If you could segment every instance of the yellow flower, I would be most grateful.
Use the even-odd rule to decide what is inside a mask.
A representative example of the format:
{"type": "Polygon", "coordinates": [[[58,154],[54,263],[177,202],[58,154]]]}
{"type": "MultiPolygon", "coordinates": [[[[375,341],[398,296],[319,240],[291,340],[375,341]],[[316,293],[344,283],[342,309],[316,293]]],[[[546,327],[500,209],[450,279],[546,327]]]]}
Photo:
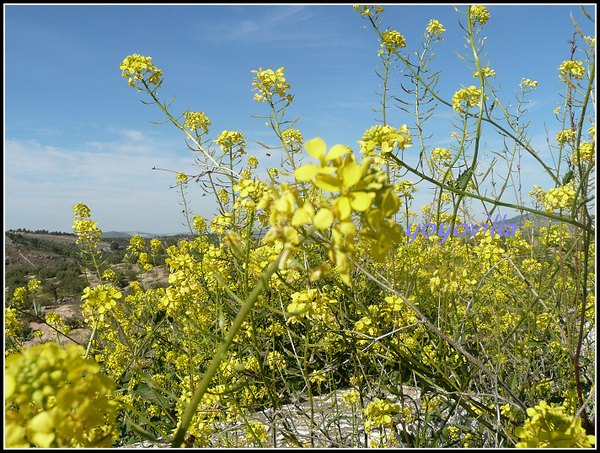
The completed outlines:
{"type": "Polygon", "coordinates": [[[73,207],[74,213],[74,224],[72,228],[78,235],[77,243],[79,244],[83,242],[87,243],[92,247],[96,247],[98,242],[100,241],[103,233],[97,226],[97,222],[94,222],[89,219],[90,215],[90,209],[84,203],[79,203],[73,207]]]}
{"type": "Polygon", "coordinates": [[[564,407],[549,407],[545,401],[541,401],[536,407],[527,409],[527,414],[531,419],[526,421],[523,427],[517,427],[515,430],[515,435],[523,440],[515,445],[518,448],[591,448],[595,443],[595,436],[591,435],[586,435],[586,431],[581,425],[581,418],[574,419],[572,415],[564,414],[564,407]]]}
{"type": "Polygon", "coordinates": [[[522,78],[520,85],[523,90],[528,89],[526,88],[532,89],[536,87],[537,87],[538,82],[536,81],[532,81],[529,79],[522,78]]]}
{"type": "Polygon", "coordinates": [[[215,141],[220,146],[223,151],[230,151],[235,147],[239,147],[239,152],[245,153],[244,148],[246,147],[247,143],[243,136],[243,133],[235,131],[230,131],[224,130],[218,137],[215,141]]]}
{"type": "Polygon", "coordinates": [[[582,141],[579,148],[574,150],[571,157],[571,162],[575,165],[580,165],[583,163],[590,163],[594,162],[595,158],[595,143],[593,143],[582,141]]]}
{"type": "Polygon", "coordinates": [[[120,69],[122,70],[122,75],[124,78],[129,77],[129,86],[136,87],[141,91],[142,87],[136,83],[144,80],[145,76],[148,83],[155,85],[155,88],[158,88],[162,82],[162,70],[156,68],[151,61],[152,57],[147,57],[136,54],[127,56],[120,65],[120,69]]]}
{"type": "Polygon", "coordinates": [[[431,19],[426,29],[426,34],[432,36],[434,36],[445,32],[447,30],[445,30],[440,22],[434,19],[431,19]]]}
{"type": "MultiPolygon", "coordinates": [[[[453,97],[452,101],[453,109],[458,112],[464,111],[463,102],[467,107],[479,106],[481,103],[482,92],[474,86],[470,86],[469,88],[464,88],[456,92],[453,97]]],[[[484,101],[488,97],[484,95],[484,101]]]]}
{"type": "MultiPolygon", "coordinates": [[[[484,67],[486,68],[482,68],[483,77],[487,78],[488,77],[494,77],[497,75],[496,74],[495,70],[490,69],[489,66],[484,67]]],[[[479,76],[479,71],[475,71],[473,76],[474,78],[478,78],[479,76]]]]}
{"type": "Polygon", "coordinates": [[[52,447],[110,447],[117,434],[115,429],[118,404],[113,398],[116,383],[99,372],[99,366],[94,360],[81,358],[85,351],[82,346],[70,344],[64,349],[54,343],[45,343],[22,351],[7,357],[5,364],[5,429],[8,434],[5,439],[5,446],[10,448],[37,446],[45,448],[52,447]]]}
{"type": "Polygon", "coordinates": [[[382,427],[391,428],[392,426],[392,415],[399,412],[399,405],[390,403],[386,400],[376,399],[368,405],[364,412],[366,419],[364,423],[366,431],[369,431],[374,428],[382,427]]]}
{"type": "Polygon", "coordinates": [[[560,132],[556,135],[556,139],[559,144],[562,145],[566,143],[567,142],[572,142],[575,140],[576,136],[576,132],[570,129],[567,129],[560,132]]]}
{"type": "Polygon", "coordinates": [[[365,131],[362,138],[358,143],[361,147],[361,152],[368,156],[372,157],[376,156],[374,150],[379,149],[382,157],[391,152],[396,148],[403,150],[412,145],[412,139],[407,125],[402,125],[397,131],[394,127],[387,125],[376,125],[365,131]]]}
{"type": "Polygon", "coordinates": [[[282,134],[282,138],[286,145],[293,149],[293,150],[298,149],[302,146],[304,139],[302,135],[299,130],[295,129],[286,129],[282,134]]]}
{"type": "Polygon", "coordinates": [[[377,5],[353,5],[354,10],[359,12],[359,13],[362,17],[367,18],[373,16],[377,17],[377,14],[384,12],[384,10],[381,6],[377,5]]]}
{"type": "Polygon", "coordinates": [[[80,298],[83,302],[82,307],[84,316],[87,316],[86,321],[94,326],[103,326],[104,314],[107,313],[115,307],[118,299],[120,299],[123,295],[112,286],[103,285],[99,285],[93,288],[87,287],[83,290],[84,295],[80,298]]]}
{"type": "Polygon", "coordinates": [[[559,68],[559,76],[564,82],[568,78],[580,79],[584,78],[585,70],[581,61],[576,61],[570,60],[568,61],[564,61],[559,68]]]}
{"type": "Polygon", "coordinates": [[[272,101],[273,95],[277,95],[285,101],[292,102],[293,96],[286,93],[290,86],[286,81],[284,74],[284,68],[282,67],[274,72],[271,68],[263,71],[260,67],[258,71],[254,70],[250,71],[256,75],[252,84],[255,88],[253,90],[258,90],[254,97],[254,100],[260,102],[272,101]]]}
{"type": "Polygon", "coordinates": [[[203,112],[186,112],[184,126],[188,128],[192,131],[195,131],[200,129],[203,131],[202,134],[208,133],[208,126],[212,124],[203,112]]]}
{"type": "Polygon", "coordinates": [[[389,30],[382,33],[381,42],[380,46],[384,49],[379,51],[380,57],[384,52],[390,53],[401,48],[406,47],[406,42],[404,37],[398,31],[394,30],[389,30]]]}
{"type": "Polygon", "coordinates": [[[489,12],[485,6],[481,5],[475,5],[470,7],[470,12],[471,20],[475,23],[479,22],[482,25],[486,24],[489,19],[489,12]]]}
{"type": "Polygon", "coordinates": [[[23,287],[19,287],[14,290],[13,297],[14,301],[19,305],[25,302],[27,297],[27,289],[23,287]]]}

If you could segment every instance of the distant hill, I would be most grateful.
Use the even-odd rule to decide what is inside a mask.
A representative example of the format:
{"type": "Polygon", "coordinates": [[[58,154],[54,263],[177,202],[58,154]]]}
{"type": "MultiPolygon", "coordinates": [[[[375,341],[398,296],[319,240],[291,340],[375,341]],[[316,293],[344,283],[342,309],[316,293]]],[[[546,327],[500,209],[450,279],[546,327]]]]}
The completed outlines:
{"type": "Polygon", "coordinates": [[[145,239],[149,239],[157,237],[162,235],[153,234],[151,233],[132,231],[123,232],[119,231],[108,231],[103,233],[102,238],[131,238],[136,235],[138,235],[145,239]]]}

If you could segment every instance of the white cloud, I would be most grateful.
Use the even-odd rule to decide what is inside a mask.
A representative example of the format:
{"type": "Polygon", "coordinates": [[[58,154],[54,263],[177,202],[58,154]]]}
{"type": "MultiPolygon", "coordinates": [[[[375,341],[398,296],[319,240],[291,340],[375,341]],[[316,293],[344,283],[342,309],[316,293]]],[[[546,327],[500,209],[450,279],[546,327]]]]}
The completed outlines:
{"type": "MultiPolygon", "coordinates": [[[[175,190],[168,190],[175,180],[173,173],[153,170],[153,167],[192,173],[198,169],[193,167],[194,157],[190,151],[186,153],[183,146],[157,142],[139,131],[123,130],[117,132],[119,136],[113,141],[86,143],[76,150],[49,146],[36,141],[6,140],[5,145],[5,227],[69,231],[72,223],[72,206],[82,201],[92,209],[92,217],[102,230],[140,230],[159,233],[182,231],[181,207],[175,190]],[[172,150],[181,149],[181,153],[172,150]]],[[[203,198],[201,188],[190,185],[188,192],[191,203],[191,208],[208,217],[214,215],[214,207],[203,198]]]]}

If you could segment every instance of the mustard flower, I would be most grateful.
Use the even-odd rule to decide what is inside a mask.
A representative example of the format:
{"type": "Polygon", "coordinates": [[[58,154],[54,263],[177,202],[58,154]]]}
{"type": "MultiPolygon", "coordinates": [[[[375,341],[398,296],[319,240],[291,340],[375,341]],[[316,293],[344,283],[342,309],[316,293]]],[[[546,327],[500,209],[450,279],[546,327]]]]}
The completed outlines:
{"type": "Polygon", "coordinates": [[[103,285],[99,285],[93,288],[86,287],[83,291],[82,301],[84,301],[82,305],[83,313],[86,322],[99,327],[104,325],[104,321],[105,313],[107,313],[117,305],[117,300],[121,298],[123,295],[112,286],[103,285]]]}
{"type": "Polygon", "coordinates": [[[380,46],[383,49],[379,51],[380,57],[384,52],[391,53],[399,49],[406,47],[406,42],[404,37],[398,31],[394,30],[389,30],[382,33],[381,42],[380,46]]]}
{"type": "Polygon", "coordinates": [[[251,72],[256,74],[252,86],[254,86],[253,91],[258,90],[254,97],[254,101],[263,102],[271,101],[274,95],[278,96],[282,99],[288,102],[292,102],[293,96],[286,93],[290,87],[284,76],[284,68],[282,67],[275,71],[268,69],[263,71],[260,67],[258,71],[253,69],[251,72]]]}
{"type": "Polygon", "coordinates": [[[393,415],[399,412],[399,406],[388,401],[377,398],[372,402],[370,403],[364,411],[363,410],[366,419],[364,423],[366,431],[370,431],[374,428],[382,427],[391,428],[392,426],[392,415],[393,415]]]}
{"type": "Polygon", "coordinates": [[[543,199],[545,206],[546,212],[552,212],[557,209],[564,209],[572,206],[575,200],[576,192],[574,182],[572,181],[568,184],[560,187],[549,189],[545,194],[543,199]]]}
{"type": "Polygon", "coordinates": [[[33,292],[41,287],[40,285],[40,281],[36,279],[33,279],[28,282],[28,290],[30,293],[33,292]]]}
{"type": "Polygon", "coordinates": [[[247,164],[248,168],[253,170],[256,169],[259,163],[258,159],[254,156],[249,156],[247,160],[247,164]]]}
{"type": "Polygon", "coordinates": [[[243,154],[245,153],[244,148],[246,147],[247,143],[243,136],[243,133],[236,131],[230,131],[224,130],[218,137],[215,142],[220,145],[221,149],[226,152],[230,151],[235,147],[239,147],[239,151],[243,154]]]}
{"type": "Polygon", "coordinates": [[[203,134],[208,133],[208,126],[212,124],[203,112],[186,112],[184,126],[188,128],[192,131],[195,131],[201,129],[203,134]]]}
{"type": "Polygon", "coordinates": [[[571,162],[575,165],[580,165],[583,163],[593,163],[595,160],[595,143],[585,142],[587,141],[582,141],[579,148],[574,150],[571,157],[571,162]]]}
{"type": "Polygon", "coordinates": [[[186,173],[182,172],[178,172],[176,176],[176,184],[180,184],[182,185],[187,184],[188,180],[188,177],[186,173]]]}
{"type": "Polygon", "coordinates": [[[434,149],[431,153],[431,159],[435,162],[440,163],[445,166],[449,165],[452,159],[452,154],[450,150],[443,148],[438,147],[434,149]]]}
{"type": "Polygon", "coordinates": [[[575,140],[576,136],[576,132],[570,129],[567,129],[560,132],[556,135],[556,141],[561,145],[562,145],[568,142],[572,142],[575,140]]]}
{"type": "Polygon", "coordinates": [[[162,244],[160,240],[155,238],[150,240],[150,247],[152,251],[153,254],[157,254],[160,250],[162,248],[162,244]]]}
{"type": "Polygon", "coordinates": [[[295,129],[288,129],[282,132],[282,138],[285,144],[294,150],[298,149],[302,146],[304,139],[302,135],[299,130],[295,129]]]}
{"type": "Polygon", "coordinates": [[[113,398],[116,386],[115,382],[99,373],[100,367],[94,360],[81,358],[85,351],[83,347],[71,343],[64,349],[55,343],[45,343],[21,351],[8,357],[5,363],[5,425],[6,431],[5,446],[11,448],[38,446],[43,448],[56,447],[110,447],[117,434],[115,429],[118,404],[113,398]]]}
{"type": "Polygon", "coordinates": [[[412,146],[412,139],[407,125],[403,125],[398,129],[388,125],[376,125],[365,131],[362,138],[358,143],[361,147],[361,152],[368,156],[376,156],[375,150],[379,149],[382,157],[391,152],[397,147],[400,151],[408,147],[412,146]]]}
{"type": "MultiPolygon", "coordinates": [[[[474,86],[469,86],[471,87],[461,89],[454,94],[452,101],[453,109],[458,112],[463,112],[464,108],[463,103],[467,108],[475,106],[479,106],[481,104],[481,100],[482,92],[474,86]]],[[[488,97],[484,96],[484,101],[488,97]]]]}
{"type": "Polygon", "coordinates": [[[373,16],[384,12],[384,10],[381,6],[377,5],[353,5],[353,10],[358,11],[360,15],[364,18],[372,17],[373,16]]]}
{"type": "Polygon", "coordinates": [[[88,243],[91,247],[97,247],[97,244],[101,239],[103,232],[96,226],[98,222],[94,222],[89,219],[90,215],[90,211],[89,207],[82,203],[79,203],[73,207],[74,213],[74,224],[72,228],[78,235],[77,243],[80,244],[84,242],[88,243]]]}
{"type": "Polygon", "coordinates": [[[143,88],[136,83],[144,80],[146,77],[147,83],[155,85],[155,88],[158,88],[162,82],[161,76],[163,75],[162,70],[155,67],[151,61],[152,57],[148,57],[137,54],[133,54],[126,57],[120,65],[120,69],[122,70],[122,76],[125,78],[129,77],[129,85],[133,87],[137,87],[139,91],[143,88]]]}
{"type": "Polygon", "coordinates": [[[545,401],[541,401],[536,407],[527,409],[527,414],[531,419],[526,421],[523,427],[517,427],[514,432],[522,441],[516,444],[516,448],[591,448],[595,443],[595,436],[591,435],[586,435],[586,431],[581,425],[581,418],[574,419],[573,415],[565,414],[563,407],[556,407],[548,406],[545,401]]]}
{"type": "Polygon", "coordinates": [[[433,19],[431,20],[430,20],[426,29],[426,34],[430,36],[433,36],[441,34],[447,31],[444,29],[442,24],[438,21],[434,19],[433,19]]]}
{"type": "Polygon", "coordinates": [[[206,221],[203,217],[196,215],[193,219],[193,225],[194,229],[200,233],[203,233],[207,231],[207,225],[206,221]]]}
{"type": "Polygon", "coordinates": [[[536,81],[532,81],[529,79],[522,78],[520,85],[523,91],[524,90],[528,88],[528,89],[532,89],[536,87],[537,87],[538,82],[536,81]]]}
{"type": "Polygon", "coordinates": [[[5,337],[11,337],[16,336],[16,334],[22,330],[23,324],[19,321],[18,316],[18,311],[14,308],[5,308],[5,337]]]}
{"type": "Polygon", "coordinates": [[[559,68],[559,76],[563,82],[567,79],[571,78],[578,79],[582,79],[585,73],[585,69],[581,61],[576,61],[571,60],[567,61],[564,61],[559,68]]]}
{"type": "Polygon", "coordinates": [[[19,287],[14,290],[13,296],[13,300],[19,305],[25,302],[27,298],[27,293],[28,295],[27,289],[24,287],[19,287]]]}
{"type": "Polygon", "coordinates": [[[485,6],[481,5],[475,5],[470,7],[470,14],[471,20],[475,23],[479,23],[482,25],[486,24],[489,19],[489,12],[485,6]]]}
{"type": "Polygon", "coordinates": [[[134,235],[130,240],[130,244],[127,248],[128,252],[130,250],[138,252],[142,251],[145,247],[145,240],[139,235],[134,235]]]}
{"type": "Polygon", "coordinates": [[[342,395],[342,399],[344,403],[347,407],[351,407],[356,405],[359,401],[360,396],[359,392],[355,390],[352,390],[347,392],[342,395]]]}
{"type": "MultiPolygon", "coordinates": [[[[484,67],[486,68],[482,68],[481,72],[482,72],[484,78],[493,77],[497,76],[495,70],[490,69],[489,66],[484,67]]],[[[475,71],[473,76],[474,78],[478,78],[479,76],[479,71],[475,71]]]]}

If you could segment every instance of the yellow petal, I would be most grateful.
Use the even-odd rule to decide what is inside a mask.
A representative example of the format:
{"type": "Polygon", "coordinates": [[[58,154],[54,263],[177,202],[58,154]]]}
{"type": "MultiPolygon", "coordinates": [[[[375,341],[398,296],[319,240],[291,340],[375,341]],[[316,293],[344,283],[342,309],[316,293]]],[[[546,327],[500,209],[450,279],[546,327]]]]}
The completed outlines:
{"type": "Polygon", "coordinates": [[[320,167],[316,165],[312,164],[308,164],[295,169],[294,175],[297,180],[304,181],[310,181],[319,173],[320,167]]]}
{"type": "Polygon", "coordinates": [[[297,227],[306,225],[310,223],[312,219],[311,215],[307,211],[304,207],[302,207],[297,210],[296,211],[293,216],[291,221],[292,225],[293,226],[297,227]]]}
{"type": "Polygon", "coordinates": [[[357,184],[361,180],[362,174],[362,170],[361,165],[353,161],[352,161],[343,166],[342,173],[342,178],[344,182],[344,186],[351,187],[357,184]]]}
{"type": "Polygon", "coordinates": [[[320,177],[315,181],[315,185],[322,190],[329,192],[335,192],[340,190],[340,182],[338,178],[334,176],[330,175],[320,175],[320,177]]]}
{"type": "Polygon", "coordinates": [[[307,151],[312,157],[320,160],[325,158],[326,150],[326,145],[322,138],[316,137],[316,138],[309,140],[305,142],[305,147],[307,151]]]}
{"type": "Polygon", "coordinates": [[[322,208],[317,214],[314,219],[314,225],[319,229],[324,230],[330,227],[333,223],[334,217],[330,210],[326,208],[322,208]]]}
{"type": "Polygon", "coordinates": [[[371,202],[374,194],[372,194],[365,192],[351,192],[351,206],[354,210],[362,212],[366,211],[371,205],[371,202]]]}
{"type": "Polygon", "coordinates": [[[42,411],[32,418],[29,422],[27,426],[28,437],[32,443],[40,447],[45,448],[50,447],[55,438],[54,429],[54,419],[48,411],[42,411]]]}
{"type": "Polygon", "coordinates": [[[397,195],[390,190],[383,196],[382,207],[382,213],[385,218],[391,216],[397,212],[399,208],[399,200],[397,195]]]}
{"type": "Polygon", "coordinates": [[[326,157],[326,160],[329,161],[333,160],[346,154],[350,151],[348,149],[345,145],[337,144],[330,149],[329,152],[326,157]]]}
{"type": "Polygon", "coordinates": [[[351,214],[352,210],[350,201],[348,197],[344,196],[341,196],[335,203],[339,213],[339,216],[340,220],[345,220],[349,218],[351,214]]]}

